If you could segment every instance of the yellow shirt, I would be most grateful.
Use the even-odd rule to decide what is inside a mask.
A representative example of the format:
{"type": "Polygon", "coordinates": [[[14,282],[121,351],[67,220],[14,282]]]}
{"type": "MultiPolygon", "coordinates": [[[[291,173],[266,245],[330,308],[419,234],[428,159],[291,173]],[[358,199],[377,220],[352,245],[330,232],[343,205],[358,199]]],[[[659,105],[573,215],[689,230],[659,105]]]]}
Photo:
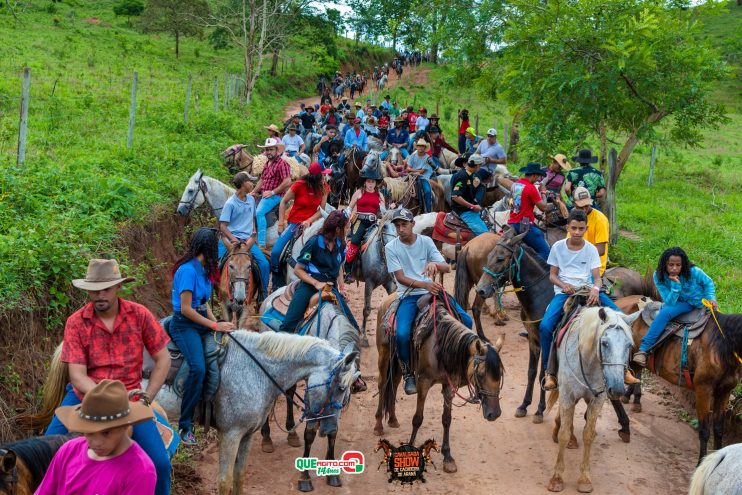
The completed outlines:
{"type": "MultiPolygon", "coordinates": [[[[605,271],[608,257],[609,227],[609,222],[606,216],[601,212],[594,208],[593,208],[587,218],[587,229],[584,236],[584,239],[594,245],[605,243],[605,252],[600,257],[601,264],[600,275],[602,276],[605,271]]],[[[569,237],[569,232],[566,236],[569,237]]]]}

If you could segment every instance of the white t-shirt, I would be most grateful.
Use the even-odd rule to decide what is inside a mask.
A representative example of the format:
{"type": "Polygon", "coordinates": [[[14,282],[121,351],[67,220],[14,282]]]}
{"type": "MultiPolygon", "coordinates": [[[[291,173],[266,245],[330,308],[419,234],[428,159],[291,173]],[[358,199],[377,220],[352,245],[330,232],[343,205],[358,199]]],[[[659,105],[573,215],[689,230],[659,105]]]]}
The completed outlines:
{"type": "MultiPolygon", "coordinates": [[[[569,248],[567,244],[567,239],[562,239],[554,244],[551,248],[547,262],[551,266],[555,266],[559,268],[558,278],[563,282],[578,288],[584,285],[589,285],[593,283],[591,271],[596,268],[600,269],[601,265],[600,258],[596,247],[592,244],[586,241],[583,247],[578,251],[574,251],[569,248]]],[[[554,288],[555,294],[559,294],[563,292],[561,288],[555,285],[554,288]]]]}
{"type": "Polygon", "coordinates": [[[285,146],[285,150],[291,152],[298,152],[300,148],[304,143],[303,139],[298,135],[291,136],[290,134],[283,135],[282,142],[285,146]]]}
{"type": "MultiPolygon", "coordinates": [[[[428,283],[433,281],[422,274],[428,262],[445,263],[445,259],[437,249],[431,238],[418,234],[415,242],[411,245],[404,244],[398,237],[386,244],[385,248],[388,271],[393,274],[395,271],[402,270],[405,275],[411,279],[428,283]]],[[[397,292],[400,297],[404,294],[415,295],[428,293],[425,288],[417,287],[413,288],[408,292],[409,287],[402,285],[397,280],[397,292]]]]}

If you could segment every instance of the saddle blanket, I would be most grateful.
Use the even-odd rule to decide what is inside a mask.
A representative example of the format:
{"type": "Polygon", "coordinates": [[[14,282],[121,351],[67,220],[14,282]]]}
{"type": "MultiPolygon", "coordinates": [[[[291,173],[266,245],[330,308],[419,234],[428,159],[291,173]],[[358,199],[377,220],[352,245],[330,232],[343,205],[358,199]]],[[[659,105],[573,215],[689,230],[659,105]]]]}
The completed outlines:
{"type": "MultiPolygon", "coordinates": [[[[278,331],[284,320],[289,305],[300,282],[297,280],[287,285],[283,293],[271,301],[270,307],[260,316],[260,320],[273,331],[278,331]]],[[[297,333],[300,335],[305,335],[316,317],[319,306],[316,301],[318,296],[314,296],[310,302],[304,316],[304,319],[299,326],[297,333]]],[[[331,303],[334,299],[334,295],[331,297],[323,295],[323,301],[331,303]]]]}
{"type": "Polygon", "coordinates": [[[475,237],[474,234],[466,224],[454,212],[438,212],[435,223],[432,236],[434,240],[448,244],[456,244],[458,237],[462,246],[475,237]]]}

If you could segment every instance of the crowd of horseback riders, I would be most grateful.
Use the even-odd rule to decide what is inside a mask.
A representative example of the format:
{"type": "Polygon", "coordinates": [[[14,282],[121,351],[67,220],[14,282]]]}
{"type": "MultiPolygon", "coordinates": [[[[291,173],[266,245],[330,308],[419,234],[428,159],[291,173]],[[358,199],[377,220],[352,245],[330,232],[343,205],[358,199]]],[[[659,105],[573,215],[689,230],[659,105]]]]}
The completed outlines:
{"type": "MultiPolygon", "coordinates": [[[[504,276],[515,286],[525,256],[546,267],[542,277],[550,285],[546,308],[537,320],[545,390],[557,389],[557,334],[577,317],[563,308],[570,296],[581,295],[583,306],[601,305],[624,317],[624,311],[609,297],[603,280],[608,264],[609,221],[601,211],[606,183],[590,149],[581,149],[569,160],[564,153],[553,153],[546,168],[534,161],[518,169],[519,178],[507,172],[508,158],[494,127],[478,137],[466,109],[459,111],[455,146],[447,143],[438,114],[429,115],[426,107],[401,106],[388,94],[380,101],[350,101],[366,85],[363,74],[338,74],[331,81],[318,82],[321,104],[305,105],[280,127],[270,124],[259,157],[263,164],[258,177],[255,171],[256,156],[243,168],[236,147],[228,157],[234,188],[223,206],[211,208],[218,217],[218,228],[199,228],[172,269],[171,299],[172,317],[164,328],[145,307],[120,297],[121,286],[133,279],[122,276],[115,260],[91,260],[85,277],[72,283],[89,294],[89,302],[67,320],[60,359],[69,367],[69,382],[46,435],[82,432],[88,441],[74,440],[59,451],[38,493],[77,493],[74,488],[102,476],[121,493],[170,493],[170,456],[178,442],[190,446],[199,444],[192,427],[198,404],[206,393],[205,380],[213,368],[207,344],[244,326],[310,335],[342,318],[365,342],[366,308],[361,329],[348,303],[347,285],[359,279],[370,285],[376,269],[382,271],[375,286],[384,285],[394,302],[378,312],[377,346],[392,349],[380,371],[388,379],[379,388],[394,384],[393,370],[400,371],[405,394],[426,393],[432,382],[443,383],[447,402],[455,389],[466,384],[490,421],[499,416],[500,363],[497,350],[483,334],[470,332],[475,320],[467,313],[468,299],[449,295],[436,277],[451,270],[451,260],[441,255],[441,242],[458,245],[492,238],[493,253],[483,270],[491,288],[502,290],[504,276]],[[437,379],[424,376],[423,340],[457,328],[474,350],[458,378],[447,368],[437,379]],[[160,441],[168,421],[148,407],[166,382],[171,366],[171,340],[188,369],[182,384],[178,428],[169,444],[160,441]],[[142,354],[145,349],[154,362],[146,387],[142,391],[142,354]],[[546,230],[556,225],[562,233],[560,241],[547,242],[546,230]],[[223,310],[218,318],[211,303],[215,289],[220,295],[223,310]],[[422,227],[433,214],[432,231],[456,232],[439,238],[422,227]],[[331,321],[320,322],[325,304],[335,308],[331,321]],[[373,266],[364,266],[363,254],[378,249],[373,266]],[[436,327],[440,307],[453,317],[436,327]],[[494,222],[494,211],[507,211],[503,223],[494,222]],[[417,334],[429,323],[434,335],[417,334]],[[276,237],[269,243],[269,230],[275,223],[276,237]],[[389,321],[388,336],[380,327],[389,321]],[[405,194],[394,194],[398,184],[405,194]],[[127,405],[136,396],[141,402],[127,405]]],[[[677,246],[662,253],[652,279],[665,303],[656,315],[633,358],[635,365],[647,366],[647,357],[669,320],[707,304],[713,312],[717,309],[713,281],[677,246]]],[[[373,70],[374,82],[410,60],[412,55],[373,70]]],[[[377,425],[380,430],[382,408],[390,419],[389,395],[381,394],[377,425]]],[[[629,386],[640,382],[629,370],[628,355],[620,365],[629,386]]],[[[365,392],[367,385],[356,373],[347,392],[365,392]]],[[[328,398],[322,413],[346,404],[328,398]]],[[[206,193],[200,177],[193,194],[206,193]]]]}

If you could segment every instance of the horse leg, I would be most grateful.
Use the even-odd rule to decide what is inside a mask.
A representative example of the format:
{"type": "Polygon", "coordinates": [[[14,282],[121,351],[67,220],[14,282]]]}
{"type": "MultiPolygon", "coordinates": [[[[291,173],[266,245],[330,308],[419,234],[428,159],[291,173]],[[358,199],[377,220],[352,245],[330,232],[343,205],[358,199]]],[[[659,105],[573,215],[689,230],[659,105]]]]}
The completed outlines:
{"type": "Polygon", "coordinates": [[[476,296],[471,308],[473,320],[474,320],[477,334],[480,339],[486,339],[486,336],[484,334],[482,325],[481,320],[481,316],[483,301],[479,296],[476,296]]]}
{"type": "Polygon", "coordinates": [[[444,400],[444,407],[442,417],[442,421],[444,432],[442,446],[442,453],[444,458],[443,463],[443,471],[449,473],[455,473],[457,470],[457,466],[455,460],[451,455],[450,450],[450,427],[452,420],[451,410],[452,408],[453,392],[449,386],[443,384],[442,393],[444,400]]]}
{"type": "MultiPolygon", "coordinates": [[[[529,348],[529,359],[527,385],[523,401],[520,406],[516,410],[515,417],[521,418],[526,416],[527,412],[527,407],[531,404],[532,400],[534,384],[536,378],[539,359],[539,354],[535,353],[529,348]]],[[[543,417],[541,415],[539,423],[543,422],[543,417]]],[[[538,422],[535,415],[534,417],[534,423],[538,422]]]]}
{"type": "Polygon", "coordinates": [[[364,300],[363,317],[362,332],[361,347],[369,348],[369,342],[367,336],[367,330],[366,330],[368,318],[371,312],[371,298],[374,288],[373,284],[369,280],[365,280],[364,287],[364,300]]]}
{"type": "Polygon", "coordinates": [[[414,445],[415,438],[424,418],[424,407],[427,394],[432,384],[429,379],[419,379],[417,385],[417,400],[416,411],[413,417],[412,423],[413,427],[409,443],[414,445]]]}
{"type": "MultiPolygon", "coordinates": [[[[540,395],[539,399],[539,403],[535,415],[539,417],[541,422],[543,421],[543,414],[546,407],[546,394],[544,389],[540,385],[539,387],[540,395]]],[[[540,366],[540,372],[538,378],[540,384],[543,382],[545,374],[545,368],[540,366]]],[[[537,422],[535,418],[534,417],[534,422],[537,422]]]]}
{"type": "Polygon", "coordinates": [[[261,450],[266,453],[273,453],[275,449],[270,435],[270,413],[261,428],[261,434],[262,438],[261,443],[261,450]]]}
{"type": "Polygon", "coordinates": [[[729,393],[725,394],[718,394],[714,401],[713,418],[714,450],[718,450],[722,448],[722,440],[724,428],[724,413],[727,408],[729,397],[729,393]]]}
{"type": "Polygon", "coordinates": [[[233,481],[234,477],[235,464],[238,451],[242,436],[242,432],[235,430],[228,430],[219,432],[219,462],[218,495],[229,495],[234,485],[233,481]]]}
{"type": "Polygon", "coordinates": [[[596,435],[595,431],[597,418],[604,402],[604,398],[594,398],[587,407],[587,421],[583,431],[583,454],[580,469],[581,474],[578,480],[578,492],[585,493],[590,493],[593,489],[590,477],[590,456],[592,444],[596,435]]]}
{"type": "Polygon", "coordinates": [[[377,384],[378,392],[378,399],[377,410],[375,416],[376,421],[374,429],[374,434],[380,436],[384,434],[383,424],[384,414],[383,406],[385,399],[386,382],[389,378],[388,375],[390,366],[389,351],[388,347],[384,346],[377,346],[378,358],[378,371],[379,371],[377,384]]]}
{"type": "MultiPolygon", "coordinates": [[[[303,457],[308,458],[310,455],[312,445],[319,427],[319,422],[316,420],[311,428],[307,423],[304,434],[304,450],[303,457]]],[[[306,492],[313,491],[313,486],[309,470],[302,471],[297,484],[299,491],[306,492]]]]}
{"type": "MultiPolygon", "coordinates": [[[[328,441],[327,450],[326,454],[325,459],[330,460],[335,460],[335,453],[334,453],[337,431],[327,436],[328,441]]],[[[337,475],[331,475],[327,477],[326,483],[333,487],[341,487],[342,483],[340,477],[337,475]]]]}
{"type": "Polygon", "coordinates": [[[700,446],[698,463],[700,463],[707,454],[707,446],[710,435],[710,427],[709,423],[712,409],[711,391],[709,386],[696,384],[696,406],[698,422],[699,423],[698,432],[700,446]]]}
{"type": "Polygon", "coordinates": [[[248,459],[252,437],[252,433],[247,433],[242,438],[239,444],[235,465],[233,485],[233,495],[239,495],[245,492],[244,487],[244,483],[246,478],[248,459]]]}
{"type": "Polygon", "coordinates": [[[618,431],[619,436],[624,443],[630,443],[630,425],[629,418],[625,410],[621,401],[612,399],[611,403],[617,415],[618,420],[621,427],[618,431]]]}
{"type": "Polygon", "coordinates": [[[296,389],[296,385],[294,385],[287,390],[286,398],[287,406],[287,414],[285,426],[288,433],[287,438],[288,444],[292,447],[301,447],[301,442],[295,430],[295,425],[293,409],[294,407],[293,398],[296,389]]]}
{"type": "Polygon", "coordinates": [[[567,397],[562,397],[560,401],[559,410],[559,416],[562,421],[559,428],[558,441],[559,439],[559,449],[557,459],[552,477],[549,482],[547,489],[553,492],[558,492],[563,491],[564,487],[563,475],[565,467],[564,462],[564,455],[567,444],[569,441],[572,433],[571,428],[574,416],[575,404],[567,404],[567,397]]]}

